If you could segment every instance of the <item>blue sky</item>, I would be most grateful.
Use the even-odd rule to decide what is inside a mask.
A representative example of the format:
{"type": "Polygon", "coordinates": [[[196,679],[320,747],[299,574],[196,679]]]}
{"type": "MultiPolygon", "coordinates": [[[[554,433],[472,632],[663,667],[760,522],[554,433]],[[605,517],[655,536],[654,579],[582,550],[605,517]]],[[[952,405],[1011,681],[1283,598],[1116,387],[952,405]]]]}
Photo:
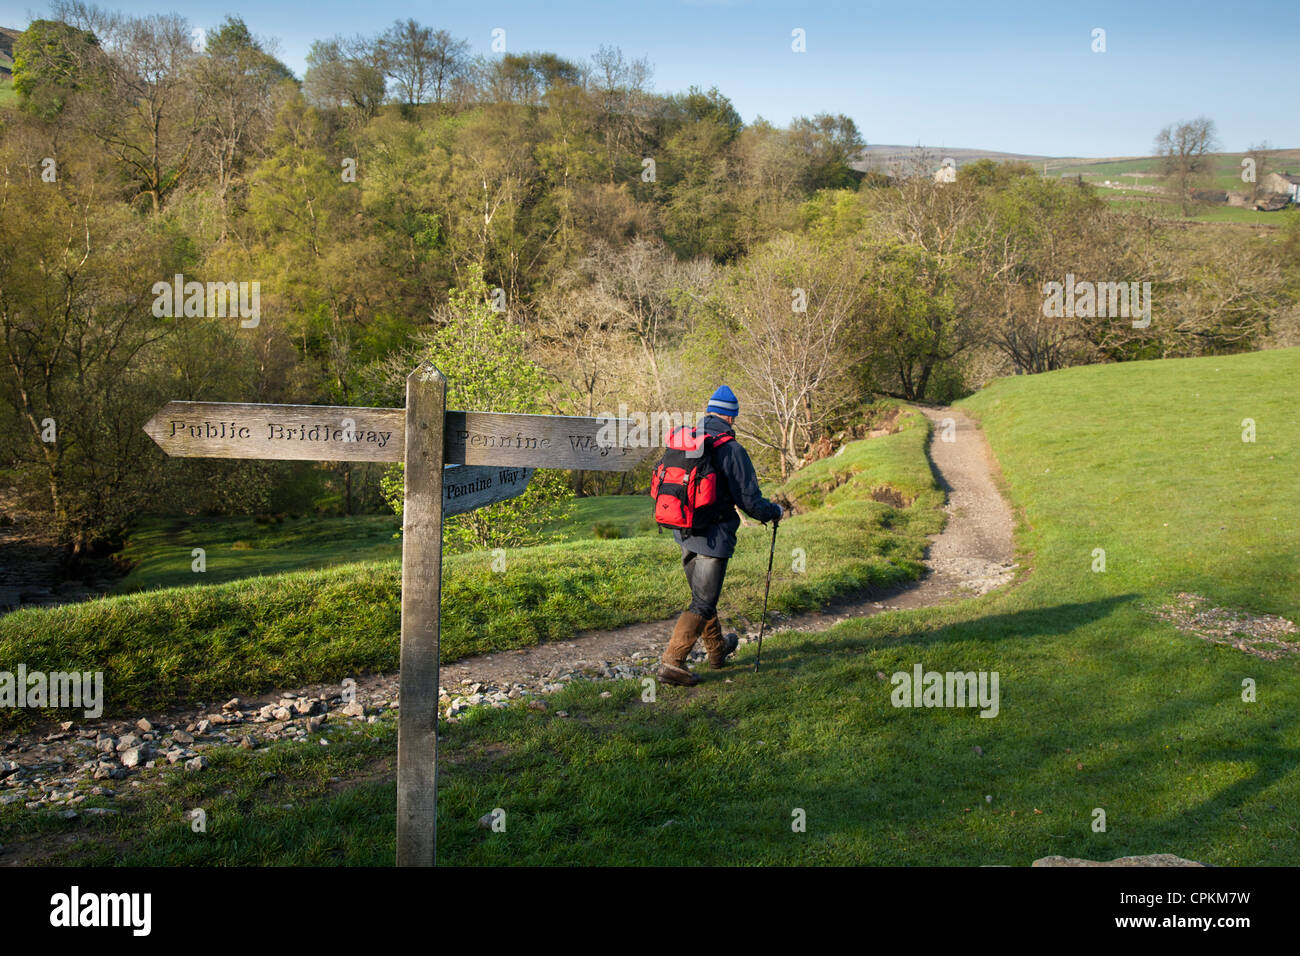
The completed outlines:
{"type": "MultiPolygon", "coordinates": [[[[505,28],[508,51],[545,50],[581,60],[605,43],[652,62],[655,89],[664,93],[717,85],[748,121],[760,116],[782,125],[801,113],[840,112],[852,116],[869,143],[980,148],[1048,155],[1098,156],[1147,154],[1161,125],[1203,114],[1215,120],[1224,150],[1239,150],[1264,139],[1275,147],[1300,147],[1295,45],[1300,32],[1300,9],[1294,1],[1239,4],[1193,0],[1143,3],[955,2],[769,2],[765,0],[644,0],[637,2],[578,0],[448,2],[221,0],[217,4],[136,0],[98,5],[137,14],[178,11],[198,26],[215,26],[228,12],[242,16],[256,35],[278,39],[282,59],[301,76],[310,42],[337,34],[374,33],[409,16],[468,40],[474,52],[488,54],[493,28],[505,28]],[[806,31],[807,52],[791,52],[791,30],[806,31]],[[1092,52],[1094,27],[1106,30],[1106,53],[1092,52]]],[[[0,0],[0,25],[20,28],[48,6],[0,0]]]]}

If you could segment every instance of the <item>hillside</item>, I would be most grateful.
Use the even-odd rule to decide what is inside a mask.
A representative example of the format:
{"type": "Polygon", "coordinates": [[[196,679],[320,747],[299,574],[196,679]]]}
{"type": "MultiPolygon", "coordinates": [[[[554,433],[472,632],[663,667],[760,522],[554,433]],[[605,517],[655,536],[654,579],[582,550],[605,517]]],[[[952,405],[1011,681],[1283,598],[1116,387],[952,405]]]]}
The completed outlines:
{"type": "Polygon", "coordinates": [[[10,28],[0,27],[0,78],[7,80],[12,79],[13,57],[13,46],[15,42],[21,35],[23,31],[10,28]]]}
{"type": "MultiPolygon", "coordinates": [[[[737,666],[689,690],[664,689],[648,704],[637,681],[574,683],[537,708],[480,709],[442,728],[438,858],[443,864],[559,865],[644,863],[649,846],[657,864],[1021,865],[1050,854],[1097,859],[1162,852],[1224,866],[1300,864],[1300,772],[1292,756],[1300,669],[1296,575],[1300,571],[1299,434],[1289,385],[1300,373],[1300,349],[1237,356],[1085,367],[1000,380],[962,404],[982,422],[1019,515],[1018,553],[1026,573],[1016,586],[946,606],[853,619],[823,633],[782,632],[771,636],[759,674],[752,673],[753,647],[742,647],[737,666]],[[1000,675],[998,713],[988,720],[971,708],[895,707],[891,676],[915,669],[1000,675]],[[508,808],[509,832],[488,834],[477,821],[493,807],[508,808]],[[791,836],[791,807],[806,814],[807,830],[791,836]],[[1244,418],[1255,423],[1254,441],[1242,441],[1244,418]]],[[[121,801],[122,815],[85,825],[0,806],[0,820],[24,840],[76,833],[46,858],[62,863],[383,864],[392,859],[395,724],[387,717],[348,734],[326,727],[330,747],[285,744],[216,754],[207,774],[166,776],[160,791],[121,801]],[[169,807],[201,804],[221,825],[197,842],[169,807]]],[[[872,446],[922,465],[921,447],[903,433],[872,446]]]]}

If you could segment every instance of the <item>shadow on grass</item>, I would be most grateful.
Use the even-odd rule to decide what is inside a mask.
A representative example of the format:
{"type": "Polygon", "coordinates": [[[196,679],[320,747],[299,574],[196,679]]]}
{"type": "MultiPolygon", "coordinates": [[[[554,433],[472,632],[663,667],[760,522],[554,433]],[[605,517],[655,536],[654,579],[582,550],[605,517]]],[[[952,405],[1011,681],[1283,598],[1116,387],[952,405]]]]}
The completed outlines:
{"type": "MultiPolygon", "coordinates": [[[[944,624],[942,619],[927,621],[913,610],[899,614],[899,630],[885,637],[874,635],[863,637],[836,633],[846,627],[853,627],[858,622],[847,622],[821,634],[809,634],[805,632],[779,632],[779,641],[765,645],[762,660],[764,667],[798,666],[810,657],[847,650],[860,651],[915,644],[925,647],[949,643],[955,640],[1005,641],[1028,637],[1045,637],[1062,635],[1109,617],[1119,607],[1135,601],[1142,596],[1134,592],[1095,600],[983,616],[944,624]]],[[[936,613],[959,609],[960,605],[948,605],[926,610],[936,613]]]]}
{"type": "Polygon", "coordinates": [[[1164,852],[1218,864],[1294,863],[1300,848],[1292,825],[1300,750],[1292,744],[1297,716],[1276,704],[1270,709],[1241,701],[1241,676],[1250,673],[1277,695],[1288,691],[1269,677],[1291,674],[1284,664],[1267,664],[1227,648],[1197,653],[1192,639],[1100,623],[1138,596],[1126,595],[946,623],[942,613],[927,623],[908,614],[905,630],[884,634],[879,620],[868,635],[831,639],[796,634],[764,653],[764,666],[780,674],[771,689],[800,698],[821,683],[820,693],[868,702],[861,738],[844,744],[874,765],[858,779],[810,787],[803,781],[788,798],[817,809],[828,841],[799,862],[816,862],[822,852],[843,863],[847,852],[872,863],[1024,863],[1054,853],[1096,859],[1164,852]],[[977,719],[973,710],[895,710],[885,702],[892,686],[879,678],[904,664],[891,651],[904,651],[906,662],[923,661],[928,669],[1001,669],[1001,713],[993,720],[977,719]],[[1110,816],[1110,832],[1091,829],[1098,807],[1110,816]],[[1044,640],[1042,656],[1033,642],[1007,647],[1007,638],[1044,640]],[[1066,635],[1079,638],[1062,644],[1047,639],[1066,635]]]}

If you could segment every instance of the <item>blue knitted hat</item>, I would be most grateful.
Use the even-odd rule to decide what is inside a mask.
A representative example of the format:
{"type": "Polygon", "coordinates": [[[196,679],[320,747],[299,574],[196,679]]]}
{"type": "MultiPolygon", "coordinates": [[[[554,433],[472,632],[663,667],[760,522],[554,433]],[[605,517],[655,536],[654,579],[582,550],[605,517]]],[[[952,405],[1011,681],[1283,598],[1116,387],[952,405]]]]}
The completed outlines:
{"type": "Polygon", "coordinates": [[[722,385],[712,395],[706,407],[706,412],[734,417],[738,415],[739,404],[737,398],[728,386],[722,385]]]}

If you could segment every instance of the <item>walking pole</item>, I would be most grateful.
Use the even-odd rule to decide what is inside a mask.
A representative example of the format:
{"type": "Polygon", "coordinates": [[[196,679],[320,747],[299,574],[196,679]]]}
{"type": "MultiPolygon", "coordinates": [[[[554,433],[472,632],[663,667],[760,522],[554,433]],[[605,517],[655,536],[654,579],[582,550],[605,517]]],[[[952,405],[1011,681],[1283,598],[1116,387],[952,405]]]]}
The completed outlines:
{"type": "Polygon", "coordinates": [[[754,672],[758,671],[761,658],[761,645],[766,621],[766,617],[774,557],[777,528],[779,524],[779,520],[773,523],[772,537],[763,607],[754,672]]]}

